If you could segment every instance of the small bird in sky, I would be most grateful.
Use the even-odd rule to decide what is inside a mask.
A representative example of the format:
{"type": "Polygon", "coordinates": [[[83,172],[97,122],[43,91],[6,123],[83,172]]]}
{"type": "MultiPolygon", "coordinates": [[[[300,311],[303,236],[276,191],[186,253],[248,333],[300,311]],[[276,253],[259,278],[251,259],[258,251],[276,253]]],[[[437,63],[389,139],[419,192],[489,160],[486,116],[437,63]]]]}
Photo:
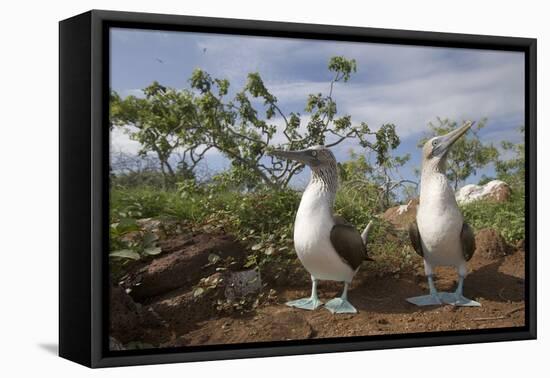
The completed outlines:
{"type": "Polygon", "coordinates": [[[162,59],[158,58],[156,58],[156,61],[162,64],[164,64],[164,61],[162,59]]]}
{"type": "Polygon", "coordinates": [[[203,48],[202,52],[203,50],[203,54],[205,54],[207,50],[207,48],[203,48]]]}

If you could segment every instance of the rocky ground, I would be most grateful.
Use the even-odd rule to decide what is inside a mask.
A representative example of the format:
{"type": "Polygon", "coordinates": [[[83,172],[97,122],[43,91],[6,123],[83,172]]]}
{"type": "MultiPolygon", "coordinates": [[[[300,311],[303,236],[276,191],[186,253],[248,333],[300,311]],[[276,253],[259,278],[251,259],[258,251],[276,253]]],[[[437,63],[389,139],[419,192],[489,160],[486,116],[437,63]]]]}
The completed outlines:
{"type": "MultiPolygon", "coordinates": [[[[309,295],[310,285],[307,273],[297,264],[290,267],[283,277],[264,271],[262,277],[255,271],[237,271],[242,264],[244,248],[227,235],[213,234],[185,234],[162,242],[163,253],[150,261],[136,263],[111,291],[111,346],[115,349],[235,343],[364,335],[394,334],[522,326],[525,322],[524,298],[525,256],[522,245],[508,246],[500,236],[492,230],[481,230],[476,236],[477,251],[469,265],[471,272],[465,283],[465,295],[480,302],[482,308],[461,308],[448,305],[419,308],[405,301],[407,297],[421,295],[427,292],[427,283],[420,263],[413,268],[396,272],[378,271],[376,262],[365,262],[353,283],[348,297],[360,313],[353,315],[333,315],[321,307],[315,311],[306,311],[290,308],[284,305],[286,301],[309,295]]],[[[436,284],[440,290],[454,291],[457,276],[453,269],[439,268],[436,284]]],[[[325,301],[340,294],[341,284],[322,281],[319,286],[320,298],[325,301]]]]}

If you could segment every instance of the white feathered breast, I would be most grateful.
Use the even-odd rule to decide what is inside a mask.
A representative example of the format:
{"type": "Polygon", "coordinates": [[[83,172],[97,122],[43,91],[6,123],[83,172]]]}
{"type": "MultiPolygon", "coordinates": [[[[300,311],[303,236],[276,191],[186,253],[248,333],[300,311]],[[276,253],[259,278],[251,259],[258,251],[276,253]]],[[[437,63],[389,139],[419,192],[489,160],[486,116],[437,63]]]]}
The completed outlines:
{"type": "Polygon", "coordinates": [[[318,279],[350,282],[353,277],[355,272],[340,257],[333,247],[330,239],[330,235],[334,222],[332,215],[332,209],[330,205],[333,199],[328,197],[334,195],[329,192],[321,191],[314,185],[310,185],[305,191],[302,197],[295,221],[294,234],[294,244],[298,257],[307,271],[314,277],[318,279]]]}
{"type": "Polygon", "coordinates": [[[463,224],[463,217],[456,202],[453,190],[451,189],[445,176],[440,173],[434,173],[422,178],[420,201],[417,216],[417,222],[422,242],[424,253],[424,258],[433,265],[438,265],[459,266],[464,263],[460,236],[463,224]]]}

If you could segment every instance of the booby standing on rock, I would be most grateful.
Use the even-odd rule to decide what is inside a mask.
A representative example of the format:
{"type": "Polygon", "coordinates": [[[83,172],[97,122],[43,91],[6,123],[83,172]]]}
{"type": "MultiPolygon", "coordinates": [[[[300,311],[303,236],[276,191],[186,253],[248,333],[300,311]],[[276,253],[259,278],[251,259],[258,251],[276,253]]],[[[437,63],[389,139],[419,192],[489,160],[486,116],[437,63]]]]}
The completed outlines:
{"type": "Polygon", "coordinates": [[[458,306],[480,306],[479,302],[463,297],[463,285],[467,270],[466,262],[470,260],[475,250],[475,241],[473,231],[469,225],[465,223],[456,201],[454,192],[450,186],[445,175],[447,154],[454,143],[469,130],[473,123],[467,121],[463,126],[443,136],[435,137],[427,141],[423,147],[423,154],[420,197],[420,201],[415,222],[409,226],[409,235],[414,249],[424,260],[425,272],[428,278],[430,294],[406,299],[411,303],[420,306],[441,304],[446,303],[458,306]],[[458,287],[454,293],[437,292],[433,279],[433,270],[434,266],[453,266],[458,270],[459,276],[458,287]]]}
{"type": "Polygon", "coordinates": [[[296,215],[294,229],[294,242],[297,255],[306,270],[310,273],[312,282],[312,291],[310,297],[287,302],[288,306],[315,311],[322,303],[317,296],[317,280],[328,280],[344,282],[344,289],[342,295],[327,302],[324,307],[333,313],[356,313],[357,311],[347,299],[347,291],[352,280],[363,260],[368,259],[366,247],[366,242],[371,223],[365,228],[362,235],[341,217],[333,215],[333,206],[338,186],[338,175],[336,159],[331,151],[323,146],[315,146],[304,150],[296,151],[284,151],[278,150],[272,151],[271,155],[286,159],[295,160],[307,165],[311,168],[311,178],[304,192],[296,215]]]}

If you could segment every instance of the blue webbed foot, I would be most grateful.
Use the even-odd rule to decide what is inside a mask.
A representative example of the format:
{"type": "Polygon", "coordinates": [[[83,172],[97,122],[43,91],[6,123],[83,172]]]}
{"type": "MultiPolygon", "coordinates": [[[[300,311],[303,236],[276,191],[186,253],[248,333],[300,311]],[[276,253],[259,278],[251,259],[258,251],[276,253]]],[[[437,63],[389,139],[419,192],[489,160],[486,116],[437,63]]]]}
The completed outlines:
{"type": "Polygon", "coordinates": [[[353,305],[348,301],[347,300],[340,297],[339,298],[335,298],[326,303],[324,307],[334,314],[337,313],[357,313],[357,311],[353,305]]]}
{"type": "Polygon", "coordinates": [[[408,302],[418,306],[419,306],[442,305],[443,303],[438,292],[433,294],[431,294],[420,296],[408,298],[406,299],[408,302]]]}
{"type": "Polygon", "coordinates": [[[441,293],[441,297],[442,301],[446,303],[454,306],[471,307],[481,307],[481,304],[479,302],[469,299],[458,293],[441,293]]]}
{"type": "MultiPolygon", "coordinates": [[[[435,286],[433,276],[431,272],[431,266],[427,274],[429,290],[429,292],[431,294],[420,296],[413,297],[405,299],[409,302],[417,306],[443,305],[441,298],[441,294],[437,290],[435,286]]],[[[424,264],[427,264],[426,260],[424,264]]]]}
{"type": "Polygon", "coordinates": [[[298,308],[306,310],[314,310],[321,306],[323,303],[317,298],[307,297],[309,298],[304,298],[287,302],[286,303],[287,306],[292,307],[298,308]]]}

